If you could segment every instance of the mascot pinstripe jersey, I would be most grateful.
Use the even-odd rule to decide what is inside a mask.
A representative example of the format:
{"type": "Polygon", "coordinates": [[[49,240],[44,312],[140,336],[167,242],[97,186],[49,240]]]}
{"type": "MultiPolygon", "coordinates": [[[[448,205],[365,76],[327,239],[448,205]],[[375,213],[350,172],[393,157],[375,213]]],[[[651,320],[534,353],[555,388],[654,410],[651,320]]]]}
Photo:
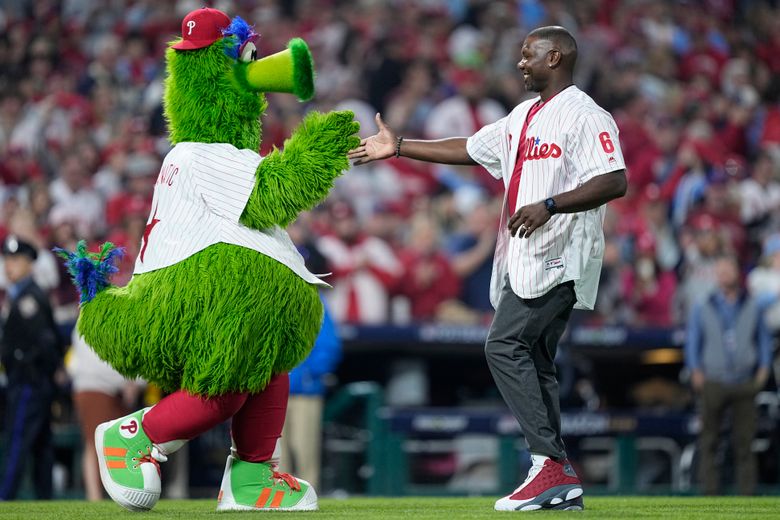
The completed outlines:
{"type": "Polygon", "coordinates": [[[327,284],[308,271],[301,256],[285,231],[276,225],[261,230],[248,228],[240,223],[240,218],[255,185],[255,173],[262,159],[259,154],[250,150],[239,150],[229,144],[180,143],[173,148],[165,158],[156,182],[152,207],[134,273],[139,274],[170,266],[187,258],[209,246],[222,242],[246,247],[266,255],[287,266],[296,274],[309,283],[327,286],[327,284]]]}

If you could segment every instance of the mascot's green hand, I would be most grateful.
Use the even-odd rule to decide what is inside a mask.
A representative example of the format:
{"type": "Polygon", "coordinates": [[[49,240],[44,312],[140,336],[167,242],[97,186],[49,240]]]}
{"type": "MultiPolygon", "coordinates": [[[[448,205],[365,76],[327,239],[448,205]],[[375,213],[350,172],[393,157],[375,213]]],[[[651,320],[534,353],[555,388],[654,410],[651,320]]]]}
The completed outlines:
{"type": "Polygon", "coordinates": [[[345,155],[350,150],[359,145],[360,139],[357,134],[361,125],[355,120],[353,111],[344,111],[336,111],[323,114],[314,110],[307,115],[296,133],[300,136],[307,134],[314,137],[312,144],[319,153],[330,155],[345,155]]]}
{"type": "Polygon", "coordinates": [[[354,120],[354,113],[350,110],[331,112],[326,115],[327,123],[333,126],[335,130],[341,135],[339,152],[345,154],[350,150],[359,145],[360,139],[358,135],[360,128],[360,123],[354,120]]]}

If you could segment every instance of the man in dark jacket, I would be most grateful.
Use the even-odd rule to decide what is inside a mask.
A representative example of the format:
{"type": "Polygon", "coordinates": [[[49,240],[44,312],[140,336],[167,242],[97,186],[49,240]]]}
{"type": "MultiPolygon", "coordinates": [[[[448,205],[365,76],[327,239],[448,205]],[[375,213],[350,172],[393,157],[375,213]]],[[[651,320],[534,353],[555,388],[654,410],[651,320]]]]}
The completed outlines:
{"type": "Polygon", "coordinates": [[[51,405],[55,388],[53,376],[62,359],[62,344],[53,318],[49,299],[32,279],[32,268],[38,253],[33,246],[15,236],[9,236],[2,245],[6,273],[9,284],[3,308],[2,339],[2,361],[8,381],[5,432],[2,450],[4,454],[4,467],[0,477],[0,500],[13,500],[16,496],[26,463],[32,462],[34,488],[38,499],[50,499],[52,495],[53,450],[50,425],[51,405]]]}

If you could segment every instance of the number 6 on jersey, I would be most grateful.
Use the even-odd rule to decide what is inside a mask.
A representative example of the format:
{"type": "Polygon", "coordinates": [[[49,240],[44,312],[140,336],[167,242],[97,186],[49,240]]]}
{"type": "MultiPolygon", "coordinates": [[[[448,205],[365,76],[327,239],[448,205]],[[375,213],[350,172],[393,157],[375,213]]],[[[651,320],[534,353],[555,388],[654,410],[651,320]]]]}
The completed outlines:
{"type": "Polygon", "coordinates": [[[614,152],[615,148],[610,136],[609,132],[603,132],[599,134],[599,138],[603,149],[606,153],[610,153],[614,152]]]}

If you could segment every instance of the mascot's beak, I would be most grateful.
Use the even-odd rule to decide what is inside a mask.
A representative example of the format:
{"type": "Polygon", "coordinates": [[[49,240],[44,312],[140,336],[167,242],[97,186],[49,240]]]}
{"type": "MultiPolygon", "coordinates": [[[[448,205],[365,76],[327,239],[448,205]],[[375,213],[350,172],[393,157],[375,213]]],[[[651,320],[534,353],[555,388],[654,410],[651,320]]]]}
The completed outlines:
{"type": "Polygon", "coordinates": [[[302,101],[306,101],[312,98],[314,93],[314,76],[313,61],[307,44],[301,38],[294,38],[288,44],[288,49],[249,63],[246,74],[247,83],[254,89],[263,92],[272,92],[293,93],[302,101]]]}

